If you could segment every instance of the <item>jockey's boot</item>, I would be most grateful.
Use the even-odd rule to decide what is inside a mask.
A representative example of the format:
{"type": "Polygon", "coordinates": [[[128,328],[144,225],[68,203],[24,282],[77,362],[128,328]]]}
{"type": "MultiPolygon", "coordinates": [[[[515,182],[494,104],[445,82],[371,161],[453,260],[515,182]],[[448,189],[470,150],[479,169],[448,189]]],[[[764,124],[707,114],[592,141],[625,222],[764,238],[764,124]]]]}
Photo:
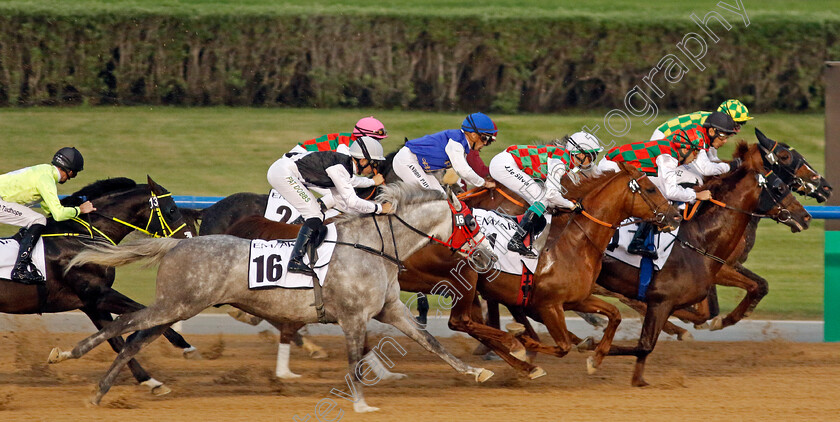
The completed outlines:
{"type": "Polygon", "coordinates": [[[17,259],[12,271],[11,280],[17,282],[29,285],[32,284],[45,284],[45,278],[35,266],[32,260],[32,252],[45,226],[41,224],[33,224],[26,230],[21,239],[19,251],[17,259]]]}
{"type": "Polygon", "coordinates": [[[659,254],[654,250],[649,250],[645,247],[645,243],[653,227],[650,223],[642,222],[639,225],[627,249],[630,254],[638,255],[652,259],[657,259],[659,254]]]}
{"type": "Polygon", "coordinates": [[[311,239],[317,234],[318,228],[316,226],[320,225],[320,220],[316,219],[308,219],[301,228],[298,234],[290,259],[288,266],[288,272],[307,275],[311,277],[315,277],[315,271],[303,262],[303,258],[307,250],[311,239]],[[310,221],[317,220],[317,223],[310,221]]]}
{"type": "Polygon", "coordinates": [[[539,216],[534,211],[529,208],[523,216],[516,231],[511,238],[507,245],[507,249],[511,251],[516,252],[528,258],[534,258],[538,256],[528,247],[523,242],[524,238],[531,232],[534,222],[539,216]]]}

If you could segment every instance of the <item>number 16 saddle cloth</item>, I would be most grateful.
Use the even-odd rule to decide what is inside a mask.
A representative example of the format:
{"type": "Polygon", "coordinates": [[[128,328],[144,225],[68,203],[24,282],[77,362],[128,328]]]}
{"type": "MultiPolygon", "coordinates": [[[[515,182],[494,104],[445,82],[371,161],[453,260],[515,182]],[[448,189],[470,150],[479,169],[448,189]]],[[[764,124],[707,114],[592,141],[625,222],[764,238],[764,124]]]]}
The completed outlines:
{"type": "MultiPolygon", "coordinates": [[[[272,288],[277,287],[293,289],[308,289],[313,288],[313,279],[306,275],[294,273],[288,273],[287,267],[296,239],[260,240],[256,239],[251,242],[248,280],[250,289],[272,288]]],[[[326,275],[332,255],[336,245],[337,233],[335,224],[326,225],[327,233],[324,240],[317,248],[317,261],[313,266],[309,261],[309,256],[304,256],[304,262],[312,267],[317,275],[321,286],[326,275]]]]}

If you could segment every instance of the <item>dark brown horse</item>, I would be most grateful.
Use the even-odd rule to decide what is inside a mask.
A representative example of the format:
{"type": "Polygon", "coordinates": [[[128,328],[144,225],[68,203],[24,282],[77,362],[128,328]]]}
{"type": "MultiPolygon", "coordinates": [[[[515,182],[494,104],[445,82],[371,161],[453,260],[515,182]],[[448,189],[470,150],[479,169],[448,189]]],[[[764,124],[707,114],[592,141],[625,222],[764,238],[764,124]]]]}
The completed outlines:
{"type": "MultiPolygon", "coordinates": [[[[59,222],[49,219],[43,238],[46,262],[46,283],[42,286],[28,285],[0,279],[0,312],[16,314],[53,313],[81,309],[99,330],[113,320],[111,314],[125,314],[145,307],[112,288],[115,278],[115,268],[96,265],[75,267],[65,274],[65,266],[87,243],[108,241],[118,243],[136,228],[124,223],[139,227],[150,235],[184,237],[196,229],[185,226],[181,214],[168,191],[148,177],[148,185],[138,185],[130,179],[116,178],[96,182],[63,199],[64,206],[76,206],[89,199],[96,207],[97,211],[76,219],[59,222]]],[[[157,395],[169,393],[168,388],[150,376],[133,358],[128,364],[136,381],[147,386],[157,395]]],[[[176,332],[170,329],[165,335],[172,344],[189,352],[196,350],[176,332]]],[[[121,337],[115,337],[108,342],[118,353],[125,343],[121,337]]]]}
{"type": "MultiPolygon", "coordinates": [[[[766,173],[758,146],[749,147],[742,143],[738,147],[735,155],[743,160],[743,166],[733,173],[713,179],[703,187],[711,191],[714,198],[725,203],[726,207],[704,203],[692,220],[683,223],[678,236],[681,247],[675,247],[664,267],[654,276],[645,298],[647,307],[640,339],[636,347],[612,346],[609,355],[631,355],[637,358],[631,385],[638,386],[647,385],[643,376],[646,358],[653,349],[664,324],[673,312],[699,302],[706,297],[712,284],[716,282],[746,288],[740,281],[746,278],[728,270],[717,258],[725,261],[739,246],[754,215],[762,214],[790,226],[794,232],[808,227],[810,216],[791,195],[786,185],[773,173],[766,173]]],[[[638,290],[639,269],[606,256],[597,284],[628,297],[635,297],[638,290]]],[[[736,311],[742,314],[751,309],[759,298],[750,291],[736,311]]]]}

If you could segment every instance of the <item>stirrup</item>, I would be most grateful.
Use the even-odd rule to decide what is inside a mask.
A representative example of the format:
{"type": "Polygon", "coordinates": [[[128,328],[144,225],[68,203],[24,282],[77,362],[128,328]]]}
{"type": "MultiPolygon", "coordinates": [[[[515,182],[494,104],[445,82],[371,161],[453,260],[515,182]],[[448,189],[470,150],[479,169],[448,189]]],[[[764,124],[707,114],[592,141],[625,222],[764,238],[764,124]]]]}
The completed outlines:
{"type": "Polygon", "coordinates": [[[529,258],[536,258],[537,256],[530,247],[525,246],[523,242],[513,238],[508,242],[507,249],[509,250],[518,253],[523,256],[529,258]]]}
{"type": "Polygon", "coordinates": [[[38,285],[45,284],[45,278],[40,272],[32,263],[28,265],[19,271],[16,269],[12,272],[11,279],[12,281],[27,285],[38,285]]]}
{"type": "Polygon", "coordinates": [[[658,259],[658,252],[649,250],[643,247],[639,248],[630,245],[627,250],[629,254],[637,255],[648,258],[653,259],[658,259]]]}
{"type": "Polygon", "coordinates": [[[312,277],[316,276],[315,272],[312,268],[305,264],[300,260],[291,260],[288,265],[287,270],[289,273],[293,273],[302,274],[312,277]]]}

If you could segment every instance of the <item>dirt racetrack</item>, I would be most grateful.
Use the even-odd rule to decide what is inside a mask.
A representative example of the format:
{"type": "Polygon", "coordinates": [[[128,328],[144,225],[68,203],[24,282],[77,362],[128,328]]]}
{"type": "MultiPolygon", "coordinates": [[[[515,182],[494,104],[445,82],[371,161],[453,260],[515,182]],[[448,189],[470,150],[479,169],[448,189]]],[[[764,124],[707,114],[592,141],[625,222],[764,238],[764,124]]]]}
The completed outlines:
{"type": "Polygon", "coordinates": [[[205,355],[203,360],[185,361],[177,350],[160,338],[142,353],[140,361],[152,375],[174,389],[168,396],[155,397],[133,382],[126,369],[98,409],[84,405],[99,377],[104,374],[115,355],[105,343],[81,359],[48,366],[44,363],[52,346],[68,349],[86,334],[52,334],[36,327],[0,334],[0,421],[118,421],[141,420],[172,421],[283,421],[302,420],[316,421],[315,406],[321,398],[332,397],[339,406],[321,420],[338,421],[340,408],[342,421],[489,421],[746,420],[840,420],[840,344],[805,344],[776,341],[757,343],[695,343],[661,342],[648,360],[647,380],[653,385],[634,389],[629,384],[634,359],[623,357],[608,358],[596,375],[585,374],[585,354],[574,352],[563,359],[541,356],[536,360],[549,374],[535,381],[519,378],[503,362],[485,362],[470,354],[476,343],[468,338],[443,339],[444,346],[470,364],[494,370],[496,375],[485,384],[477,384],[469,377],[459,375],[444,363],[403,336],[395,339],[409,351],[404,357],[390,352],[398,370],[409,375],[409,379],[366,388],[367,403],[383,410],[370,414],[354,414],[350,402],[329,394],[332,388],[347,390],[343,377],[347,370],[342,337],[315,337],[331,353],[327,360],[311,360],[293,346],[291,369],[305,377],[288,382],[273,379],[277,337],[267,332],[259,335],[186,336],[205,355]]]}

